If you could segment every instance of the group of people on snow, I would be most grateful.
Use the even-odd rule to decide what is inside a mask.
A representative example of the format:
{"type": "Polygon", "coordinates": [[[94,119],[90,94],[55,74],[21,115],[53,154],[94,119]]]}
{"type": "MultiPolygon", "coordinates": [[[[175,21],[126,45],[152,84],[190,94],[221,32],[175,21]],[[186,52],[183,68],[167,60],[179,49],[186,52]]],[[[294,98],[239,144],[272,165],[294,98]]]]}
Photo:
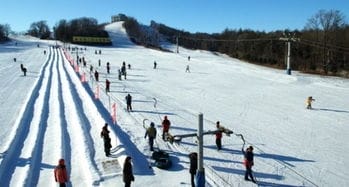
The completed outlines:
{"type": "MultiPolygon", "coordinates": [[[[54,178],[57,183],[59,183],[59,186],[62,187],[66,187],[66,183],[69,181],[69,177],[66,166],[65,161],[62,157],[60,160],[59,158],[58,164],[54,169],[54,178]]],[[[122,176],[124,184],[125,182],[125,187],[129,187],[131,186],[131,182],[135,181],[135,176],[134,178],[133,171],[132,160],[131,156],[127,156],[125,159],[123,166],[123,174],[122,176]]]]}
{"type": "MultiPolygon", "coordinates": [[[[147,138],[148,136],[148,142],[150,149],[150,151],[154,151],[154,140],[156,139],[157,131],[154,122],[151,122],[150,125],[146,130],[144,138],[147,138]]],[[[165,141],[169,140],[167,138],[169,135],[169,131],[171,123],[167,116],[165,114],[164,118],[161,123],[162,125],[162,139],[165,141]]]]}
{"type": "MultiPolygon", "coordinates": [[[[256,183],[256,179],[254,178],[252,168],[254,164],[254,159],[253,146],[250,146],[245,149],[243,147],[241,150],[244,157],[243,162],[245,169],[244,179],[256,183]]],[[[131,157],[127,156],[124,163],[123,172],[123,180],[126,186],[130,186],[132,181],[134,181],[134,176],[132,170],[131,157]]],[[[148,142],[150,151],[154,151],[154,142],[156,138],[157,134],[157,130],[154,122],[151,122],[145,133],[144,138],[148,138],[148,142]]],[[[191,185],[195,186],[194,178],[197,172],[198,155],[195,151],[189,154],[190,165],[189,172],[191,176],[191,185]]],[[[60,172],[63,167],[65,170],[64,159],[59,159],[59,165],[55,169],[55,180],[61,184],[65,183],[68,179],[66,171],[60,172]]],[[[108,124],[106,123],[102,129],[101,136],[104,141],[104,149],[106,156],[110,156],[111,142],[109,135],[109,131],[107,128],[108,124]]],[[[219,121],[217,121],[216,124],[215,141],[217,150],[222,150],[222,139],[224,131],[219,121]]],[[[162,127],[162,139],[166,141],[168,140],[169,132],[171,123],[167,116],[165,116],[161,123],[162,127]]],[[[126,64],[124,61],[121,68],[118,71],[118,77],[120,81],[123,74],[126,80],[126,64]]],[[[129,93],[125,98],[128,112],[132,111],[132,97],[129,93]]],[[[312,109],[312,102],[316,100],[312,96],[308,96],[306,100],[306,109],[312,109]]],[[[106,92],[110,92],[110,81],[106,78],[106,92]]],[[[107,66],[107,73],[110,74],[110,65],[108,61],[107,66]]],[[[95,78],[98,82],[98,73],[96,69],[95,74],[95,78]]],[[[157,69],[157,63],[155,60],[154,63],[153,69],[157,69]]],[[[189,65],[187,65],[185,72],[190,72],[189,65]]],[[[128,63],[128,69],[131,69],[131,65],[128,63]]],[[[21,70],[25,69],[21,64],[21,70]]],[[[190,56],[188,56],[188,61],[190,61],[190,56]]]]}

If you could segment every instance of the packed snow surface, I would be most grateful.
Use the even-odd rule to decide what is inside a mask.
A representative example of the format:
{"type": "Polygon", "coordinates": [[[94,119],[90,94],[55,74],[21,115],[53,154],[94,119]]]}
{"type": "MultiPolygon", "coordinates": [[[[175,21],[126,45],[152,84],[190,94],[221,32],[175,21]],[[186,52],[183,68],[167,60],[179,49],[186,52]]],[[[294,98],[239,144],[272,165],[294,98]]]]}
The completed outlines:
{"type": "MultiPolygon", "coordinates": [[[[243,142],[238,134],[242,134],[246,141],[245,148],[250,145],[254,146],[255,162],[253,170],[259,186],[349,186],[349,130],[349,79],[302,74],[294,71],[290,76],[283,71],[258,66],[212,52],[179,48],[179,53],[154,50],[134,45],[129,39],[120,21],[106,26],[113,42],[112,47],[87,47],[40,40],[26,36],[12,36],[12,41],[0,44],[0,129],[0,186],[57,186],[53,176],[53,170],[60,158],[65,158],[70,179],[67,186],[123,186],[122,175],[123,161],[127,155],[131,155],[135,180],[131,186],[190,186],[189,162],[188,153],[198,151],[196,137],[183,138],[180,143],[169,144],[161,139],[161,120],[167,115],[172,124],[170,130],[172,135],[194,134],[198,130],[198,116],[201,112],[204,117],[204,132],[216,130],[215,122],[220,121],[223,126],[235,132],[229,136],[223,135],[223,150],[217,151],[214,135],[204,135],[204,162],[206,186],[255,186],[255,184],[244,180],[244,171],[242,150],[243,142]],[[149,169],[150,153],[143,124],[148,125],[151,121],[155,122],[159,136],[156,140],[155,147],[168,152],[173,164],[167,171],[154,166],[149,169]],[[112,155],[106,158],[100,133],[104,123],[108,123],[112,141],[112,155]],[[123,62],[131,65],[131,69],[127,69],[127,79],[118,80],[118,72],[123,62]],[[129,93],[133,96],[133,112],[126,112],[125,96],[129,93]],[[308,111],[305,107],[305,101],[308,96],[314,96],[313,109],[308,111]],[[105,79],[111,80],[110,93],[105,92],[105,79]],[[86,67],[81,63],[77,66],[76,55],[86,60],[86,67]],[[28,69],[26,77],[20,70],[20,63],[28,69]],[[100,75],[99,82],[95,81],[93,73],[96,69],[100,75]],[[108,61],[111,66],[111,73],[107,74],[106,65],[108,61]],[[188,64],[191,72],[184,72],[188,64]],[[158,68],[152,68],[155,60],[158,68]],[[112,119],[113,114],[116,119],[116,124],[112,119]],[[51,47],[60,44],[60,48],[51,47]],[[79,50],[71,50],[77,46],[79,50]]],[[[163,46],[175,52],[178,47],[168,44],[163,46]]]]}

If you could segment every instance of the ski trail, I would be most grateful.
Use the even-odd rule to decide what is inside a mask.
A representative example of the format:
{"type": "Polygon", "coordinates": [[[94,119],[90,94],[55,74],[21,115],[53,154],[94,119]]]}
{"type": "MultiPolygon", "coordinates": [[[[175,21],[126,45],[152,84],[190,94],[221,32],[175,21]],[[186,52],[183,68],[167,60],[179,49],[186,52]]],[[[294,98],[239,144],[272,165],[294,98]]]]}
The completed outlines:
{"type": "Polygon", "coordinates": [[[48,75],[48,66],[53,57],[52,56],[52,52],[50,52],[49,57],[41,70],[40,75],[35,87],[34,87],[31,95],[25,105],[20,114],[23,117],[18,118],[13,128],[14,129],[11,133],[13,139],[7,144],[5,154],[0,166],[0,186],[10,186],[12,178],[17,179],[13,183],[19,184],[25,180],[26,173],[29,168],[28,164],[29,164],[34,160],[30,160],[30,154],[34,148],[33,147],[37,133],[32,131],[38,130],[34,123],[38,123],[41,121],[36,119],[43,118],[45,121],[46,115],[41,115],[41,110],[37,113],[34,112],[36,108],[42,108],[44,107],[39,105],[42,104],[39,98],[43,93],[48,93],[44,90],[48,81],[45,77],[48,75]],[[16,172],[20,165],[21,167],[21,171],[16,172]],[[17,175],[21,176],[20,178],[16,177],[17,175]],[[33,144],[27,144],[28,142],[33,144]],[[32,135],[28,134],[32,133],[32,135]]]}
{"type": "MultiPolygon", "coordinates": [[[[70,133],[72,136],[72,141],[74,149],[72,151],[73,156],[71,164],[71,175],[73,176],[75,172],[83,173],[85,177],[83,180],[80,179],[72,180],[73,186],[75,182],[81,184],[82,180],[87,185],[98,185],[102,178],[100,172],[94,159],[95,155],[94,143],[93,138],[90,133],[91,129],[91,123],[88,118],[88,116],[84,113],[83,102],[82,98],[80,97],[75,84],[70,76],[76,76],[69,73],[67,69],[71,66],[66,67],[68,63],[64,63],[63,70],[64,68],[64,73],[62,73],[62,87],[65,92],[63,92],[64,103],[71,103],[74,105],[68,105],[65,112],[67,118],[69,135],[70,133]]],[[[80,176],[77,173],[76,176],[80,176]]]]}
{"type": "MultiPolygon", "coordinates": [[[[64,104],[62,98],[62,90],[61,86],[59,73],[58,69],[59,65],[62,60],[62,56],[58,56],[54,62],[54,68],[52,74],[52,80],[51,93],[49,101],[50,105],[50,115],[48,121],[48,125],[47,130],[45,136],[45,141],[44,145],[46,145],[43,150],[43,154],[42,162],[50,165],[51,167],[49,169],[45,169],[40,172],[40,177],[38,182],[38,186],[45,186],[43,185],[48,182],[45,179],[53,178],[52,179],[50,184],[54,187],[55,183],[53,176],[53,167],[56,165],[59,158],[64,158],[69,164],[70,158],[70,151],[65,151],[70,149],[69,135],[67,133],[66,126],[66,122],[64,116],[64,104]],[[56,146],[56,149],[49,149],[56,146]],[[62,153],[66,152],[67,154],[62,153]]],[[[70,173],[70,168],[68,163],[67,166],[68,173],[70,173]]],[[[57,48],[54,53],[58,53],[57,48]]]]}
{"type": "MultiPolygon", "coordinates": [[[[61,70],[63,69],[64,58],[61,52],[60,53],[60,60],[57,65],[58,77],[58,85],[59,83],[58,92],[58,96],[60,109],[60,113],[61,125],[60,123],[61,129],[61,143],[62,147],[61,152],[61,157],[67,160],[67,161],[71,161],[71,138],[68,131],[68,123],[66,119],[65,110],[66,105],[65,105],[63,97],[63,87],[61,74],[65,73],[61,70]]],[[[70,164],[66,166],[69,174],[71,169],[70,164]]]]}
{"type": "Polygon", "coordinates": [[[54,52],[54,57],[50,63],[50,70],[46,72],[45,76],[47,77],[47,83],[42,85],[43,92],[38,98],[38,104],[37,109],[35,106],[35,111],[41,111],[40,116],[34,117],[39,114],[39,112],[35,112],[33,121],[31,125],[34,130],[31,130],[27,139],[28,143],[26,143],[27,146],[23,149],[22,153],[23,157],[30,159],[30,164],[27,173],[26,171],[26,176],[24,186],[33,186],[37,185],[37,182],[39,178],[42,165],[41,161],[42,159],[42,154],[43,150],[45,133],[47,129],[48,124],[48,120],[50,112],[50,106],[49,102],[50,98],[52,81],[52,75],[53,65],[57,58],[57,54],[54,52]],[[31,145],[33,146],[31,149],[31,145]],[[24,150],[28,149],[28,151],[24,150]]]}

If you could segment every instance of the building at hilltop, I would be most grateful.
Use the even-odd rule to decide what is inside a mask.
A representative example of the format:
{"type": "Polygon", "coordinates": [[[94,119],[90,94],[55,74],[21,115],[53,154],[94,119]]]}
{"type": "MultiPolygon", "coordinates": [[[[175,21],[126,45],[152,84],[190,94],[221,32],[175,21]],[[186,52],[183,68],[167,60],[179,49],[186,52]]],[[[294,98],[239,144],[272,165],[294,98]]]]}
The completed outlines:
{"type": "Polygon", "coordinates": [[[127,16],[123,14],[117,14],[119,15],[115,15],[111,16],[111,21],[112,23],[121,21],[125,21],[127,18],[127,16]]]}

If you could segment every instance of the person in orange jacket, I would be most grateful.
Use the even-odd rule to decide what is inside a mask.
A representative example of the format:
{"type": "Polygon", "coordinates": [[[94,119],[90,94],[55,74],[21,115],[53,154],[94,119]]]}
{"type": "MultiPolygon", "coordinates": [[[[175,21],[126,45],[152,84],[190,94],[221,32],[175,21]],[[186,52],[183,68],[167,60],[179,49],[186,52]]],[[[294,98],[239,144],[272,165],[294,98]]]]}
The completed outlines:
{"type": "Polygon", "coordinates": [[[167,116],[164,116],[164,120],[162,122],[163,132],[162,136],[163,140],[165,140],[165,136],[169,131],[169,130],[171,123],[168,119],[167,116]]]}
{"type": "Polygon", "coordinates": [[[54,172],[55,181],[59,183],[60,185],[60,187],[64,187],[67,185],[64,183],[68,182],[68,177],[64,159],[59,159],[59,162],[57,166],[55,167],[54,172]]]}

